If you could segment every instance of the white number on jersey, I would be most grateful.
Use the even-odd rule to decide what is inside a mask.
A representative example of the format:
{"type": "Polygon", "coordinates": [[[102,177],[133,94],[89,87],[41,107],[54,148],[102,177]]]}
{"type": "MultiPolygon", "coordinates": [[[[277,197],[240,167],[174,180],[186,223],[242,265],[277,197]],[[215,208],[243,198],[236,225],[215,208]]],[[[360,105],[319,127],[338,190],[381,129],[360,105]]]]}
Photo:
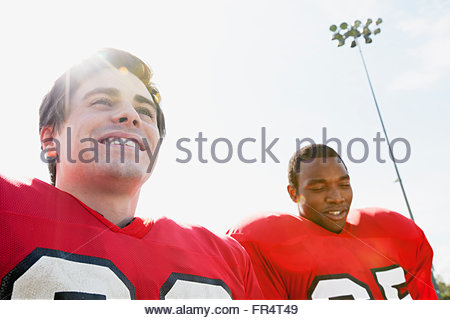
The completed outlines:
{"type": "Polygon", "coordinates": [[[374,299],[367,285],[348,274],[339,274],[337,275],[333,275],[319,276],[315,278],[308,292],[308,299],[324,299],[337,300],[374,299]]]}
{"type": "Polygon", "coordinates": [[[402,293],[400,289],[406,287],[406,281],[404,271],[399,265],[394,265],[389,267],[373,269],[371,270],[376,281],[384,298],[388,300],[389,299],[412,299],[407,289],[402,293]]]}
{"type": "MultiPolygon", "coordinates": [[[[336,274],[332,275],[324,275],[315,277],[308,291],[308,299],[323,299],[338,300],[347,299],[374,299],[371,291],[368,285],[348,274],[336,274]]],[[[404,270],[399,265],[387,266],[389,267],[371,269],[374,278],[382,294],[385,299],[412,299],[406,287],[406,283],[404,270]],[[404,289],[402,294],[401,289],[404,289]]]]}
{"type": "MultiPolygon", "coordinates": [[[[82,300],[86,299],[93,300],[116,299],[136,299],[135,288],[125,276],[110,260],[89,256],[73,254],[57,250],[40,248],[36,248],[2,279],[0,290],[0,300],[7,299],[49,299],[64,300],[71,299],[82,300]]],[[[160,289],[160,299],[232,299],[231,291],[222,280],[178,273],[172,273],[160,289]]]]}
{"type": "Polygon", "coordinates": [[[69,253],[58,250],[37,248],[23,260],[3,278],[0,293],[1,299],[55,299],[59,300],[72,299],[82,300],[87,299],[94,299],[101,300],[109,298],[118,299],[136,299],[135,289],[131,283],[124,275],[110,260],[94,257],[69,253]]]}

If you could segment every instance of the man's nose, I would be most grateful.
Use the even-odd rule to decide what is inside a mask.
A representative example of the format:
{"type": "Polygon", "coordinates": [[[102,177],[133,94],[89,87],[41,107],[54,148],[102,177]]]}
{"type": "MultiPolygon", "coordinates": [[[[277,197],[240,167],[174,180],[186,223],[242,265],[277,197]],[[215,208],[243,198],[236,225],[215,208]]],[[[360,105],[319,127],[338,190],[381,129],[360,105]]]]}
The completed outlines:
{"type": "Polygon", "coordinates": [[[112,119],[114,123],[116,123],[135,127],[139,127],[141,123],[141,119],[135,109],[131,103],[123,103],[120,107],[120,109],[113,115],[112,119]]]}
{"type": "Polygon", "coordinates": [[[334,203],[342,203],[346,200],[345,199],[339,189],[340,188],[331,188],[328,193],[326,199],[327,202],[334,203]]]}

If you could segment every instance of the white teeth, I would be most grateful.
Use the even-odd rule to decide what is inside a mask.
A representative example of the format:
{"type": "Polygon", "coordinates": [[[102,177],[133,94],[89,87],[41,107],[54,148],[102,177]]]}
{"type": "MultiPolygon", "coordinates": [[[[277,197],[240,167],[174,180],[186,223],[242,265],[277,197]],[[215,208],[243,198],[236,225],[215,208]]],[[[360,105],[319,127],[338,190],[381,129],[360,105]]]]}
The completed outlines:
{"type": "Polygon", "coordinates": [[[102,141],[105,141],[103,142],[112,145],[124,145],[129,146],[135,148],[137,147],[138,148],[139,146],[136,141],[125,139],[127,138],[110,137],[102,141]]]}
{"type": "Polygon", "coordinates": [[[121,143],[119,139],[113,138],[109,138],[108,141],[109,144],[118,145],[122,144],[121,143]]]}
{"type": "Polygon", "coordinates": [[[106,138],[104,141],[105,143],[114,144],[120,144],[120,139],[118,138],[112,137],[108,137],[110,138],[106,138]]]}
{"type": "Polygon", "coordinates": [[[340,211],[330,211],[329,214],[334,215],[338,215],[342,212],[340,211]]]}
{"type": "Polygon", "coordinates": [[[126,140],[125,144],[124,142],[125,145],[133,147],[134,148],[139,146],[137,145],[136,142],[130,140],[126,140]]]}

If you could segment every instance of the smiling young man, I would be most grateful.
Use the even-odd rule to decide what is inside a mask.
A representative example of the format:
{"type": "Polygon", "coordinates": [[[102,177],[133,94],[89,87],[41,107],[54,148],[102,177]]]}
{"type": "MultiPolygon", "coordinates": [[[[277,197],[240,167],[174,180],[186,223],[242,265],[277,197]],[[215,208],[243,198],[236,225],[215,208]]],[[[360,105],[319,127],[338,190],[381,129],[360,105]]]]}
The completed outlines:
{"type": "Polygon", "coordinates": [[[159,105],[159,94],[151,81],[152,71],[138,58],[126,52],[114,49],[104,49],[72,68],[59,78],[44,99],[40,109],[40,131],[42,148],[48,163],[53,186],[36,179],[26,183],[9,180],[0,176],[0,272],[0,299],[108,299],[113,298],[144,299],[199,298],[254,299],[262,298],[248,255],[236,241],[228,237],[218,237],[202,227],[181,225],[167,218],[155,220],[135,217],[135,212],[142,184],[150,177],[165,130],[164,116],[159,105]]]}
{"type": "Polygon", "coordinates": [[[299,215],[279,214],[271,214],[248,221],[228,232],[245,247],[251,258],[262,290],[267,299],[437,299],[431,281],[431,269],[433,252],[422,230],[411,220],[397,213],[376,207],[349,211],[353,195],[347,168],[338,154],[332,149],[323,145],[309,145],[296,152],[290,160],[288,193],[293,201],[297,204],[299,215]]]}

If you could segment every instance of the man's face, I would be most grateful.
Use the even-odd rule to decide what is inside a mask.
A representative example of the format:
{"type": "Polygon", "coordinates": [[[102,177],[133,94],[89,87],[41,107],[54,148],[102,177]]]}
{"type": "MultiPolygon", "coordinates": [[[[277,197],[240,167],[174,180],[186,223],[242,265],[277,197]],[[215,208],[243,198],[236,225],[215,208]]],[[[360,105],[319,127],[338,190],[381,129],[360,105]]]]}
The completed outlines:
{"type": "Polygon", "coordinates": [[[159,138],[159,133],[157,125],[156,110],[151,96],[144,84],[135,76],[131,73],[111,68],[102,70],[82,82],[71,98],[69,110],[65,112],[69,115],[60,131],[55,137],[60,142],[59,161],[57,168],[57,183],[59,178],[70,179],[78,179],[95,178],[96,182],[103,178],[107,183],[109,178],[119,178],[136,180],[142,184],[150,175],[150,161],[149,153],[154,154],[159,138]]]}
{"type": "Polygon", "coordinates": [[[344,166],[337,157],[330,157],[326,158],[320,157],[307,162],[302,162],[300,166],[300,172],[298,175],[298,193],[296,194],[292,187],[288,187],[291,198],[298,203],[299,211],[301,216],[334,233],[339,233],[344,227],[353,196],[350,184],[350,179],[344,166]]]}

